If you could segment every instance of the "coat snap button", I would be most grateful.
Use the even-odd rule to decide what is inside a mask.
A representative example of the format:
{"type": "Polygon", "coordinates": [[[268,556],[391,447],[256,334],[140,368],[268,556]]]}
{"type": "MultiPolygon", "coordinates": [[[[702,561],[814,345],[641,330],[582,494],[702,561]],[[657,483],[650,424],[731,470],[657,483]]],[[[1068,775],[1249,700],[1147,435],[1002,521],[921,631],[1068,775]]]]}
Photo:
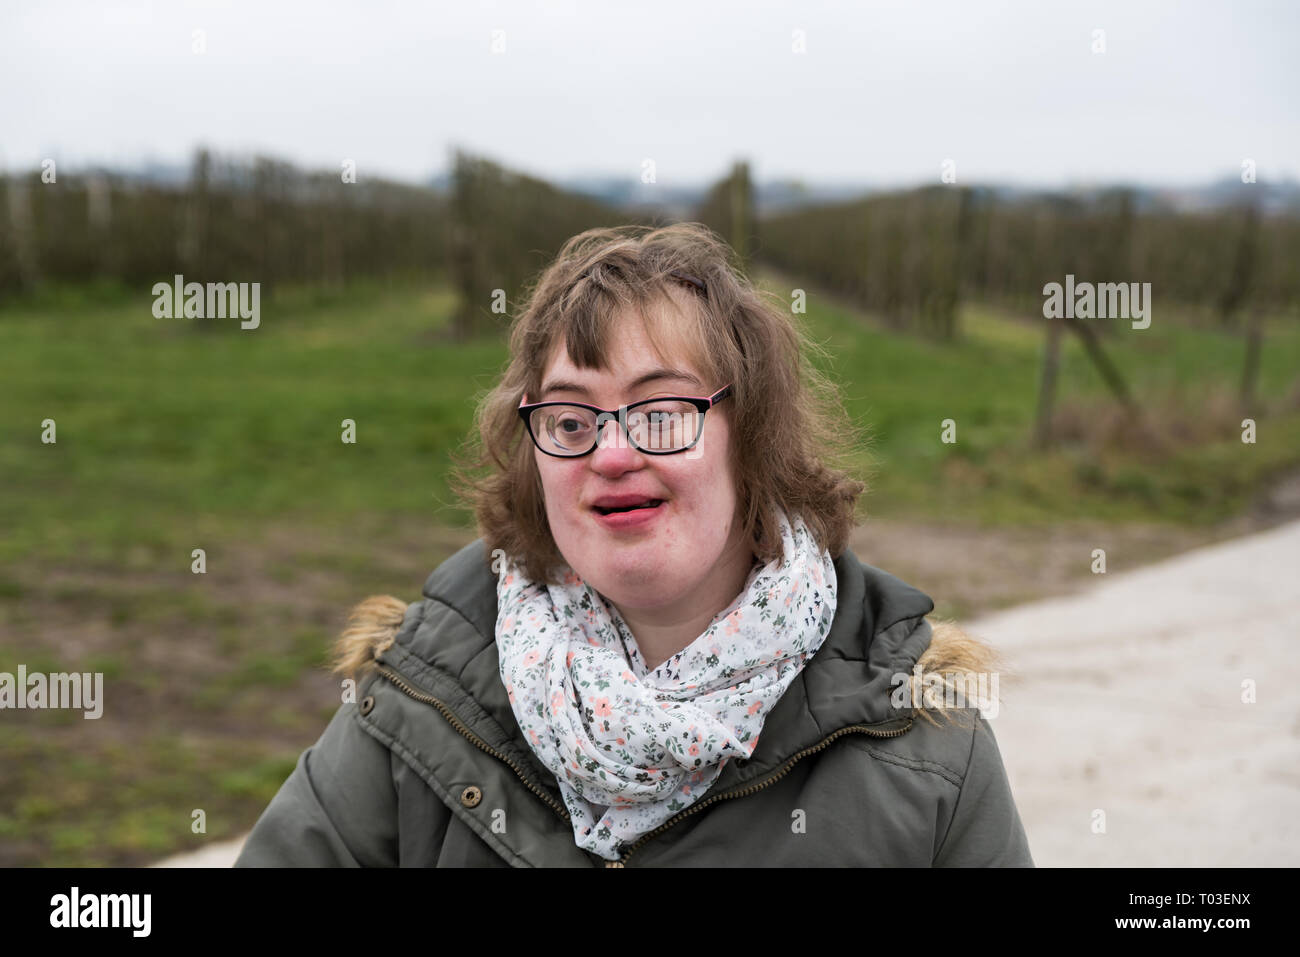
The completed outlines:
{"type": "Polygon", "coordinates": [[[361,715],[364,716],[368,715],[374,707],[374,696],[367,696],[361,701],[359,710],[361,715]]]}
{"type": "Polygon", "coordinates": [[[471,808],[477,806],[480,802],[482,798],[482,791],[476,786],[468,786],[462,792],[460,799],[463,806],[471,808]]]}

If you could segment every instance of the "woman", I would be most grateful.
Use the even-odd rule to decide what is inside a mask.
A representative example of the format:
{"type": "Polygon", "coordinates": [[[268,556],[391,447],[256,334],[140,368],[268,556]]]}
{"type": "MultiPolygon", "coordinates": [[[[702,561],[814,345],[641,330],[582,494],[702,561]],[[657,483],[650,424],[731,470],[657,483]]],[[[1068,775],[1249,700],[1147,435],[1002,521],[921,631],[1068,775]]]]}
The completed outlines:
{"type": "Polygon", "coordinates": [[[925,620],[934,605],[923,593],[862,562],[845,546],[863,485],[831,462],[852,434],[828,386],[803,359],[809,347],[786,312],[763,298],[735,269],[729,249],[703,226],[591,230],[571,239],[540,278],[511,333],[509,367],[478,410],[479,457],[457,475],[483,535],[433,571],[418,602],[373,597],[358,607],[337,648],[336,667],[356,688],[255,825],[236,864],[373,866],[876,865],[1033,865],[992,731],[976,710],[950,694],[961,675],[989,672],[993,653],[952,626],[925,620]]]}

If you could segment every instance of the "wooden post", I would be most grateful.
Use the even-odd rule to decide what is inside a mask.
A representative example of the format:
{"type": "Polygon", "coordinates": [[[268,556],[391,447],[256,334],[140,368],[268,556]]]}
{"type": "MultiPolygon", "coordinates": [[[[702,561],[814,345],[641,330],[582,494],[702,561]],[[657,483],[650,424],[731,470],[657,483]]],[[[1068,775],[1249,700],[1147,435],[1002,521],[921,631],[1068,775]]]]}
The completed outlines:
{"type": "Polygon", "coordinates": [[[1107,385],[1129,414],[1131,423],[1139,430],[1157,447],[1164,447],[1167,443],[1163,437],[1151,430],[1139,406],[1133,398],[1118,369],[1104,352],[1098,335],[1090,326],[1075,319],[1065,319],[1067,326],[1079,336],[1089,357],[1107,385]]]}
{"type": "Polygon", "coordinates": [[[1052,443],[1052,421],[1058,377],[1061,334],[1061,322],[1050,318],[1047,322],[1047,330],[1040,382],[1033,443],[1036,448],[1043,449],[1052,443]]]}
{"type": "Polygon", "coordinates": [[[19,173],[7,178],[8,215],[13,243],[20,289],[29,290],[36,284],[39,277],[36,237],[30,197],[31,178],[19,173]]]}
{"type": "Polygon", "coordinates": [[[1241,386],[1240,399],[1241,410],[1244,415],[1254,417],[1258,409],[1257,395],[1259,370],[1263,336],[1263,310],[1256,305],[1247,308],[1246,347],[1241,386]]]}
{"type": "Polygon", "coordinates": [[[731,178],[729,195],[731,244],[740,262],[742,270],[748,271],[751,265],[752,253],[750,241],[751,208],[752,198],[747,162],[739,161],[734,164],[731,178]]]}

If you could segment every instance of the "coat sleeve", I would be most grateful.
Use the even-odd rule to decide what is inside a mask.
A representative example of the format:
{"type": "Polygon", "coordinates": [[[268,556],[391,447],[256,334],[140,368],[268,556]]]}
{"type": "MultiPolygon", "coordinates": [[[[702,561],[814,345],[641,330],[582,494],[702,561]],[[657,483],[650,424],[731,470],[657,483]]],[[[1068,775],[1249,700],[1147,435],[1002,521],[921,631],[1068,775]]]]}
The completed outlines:
{"type": "Polygon", "coordinates": [[[1013,798],[1007,776],[991,725],[975,711],[976,719],[973,731],[970,759],[948,830],[933,860],[935,867],[1034,867],[1026,835],[1013,798]]]}
{"type": "Polygon", "coordinates": [[[397,866],[397,803],[389,749],[360,728],[354,716],[356,704],[346,703],[340,707],[317,742],[300,755],[295,768],[256,823],[235,862],[234,867],[342,867],[397,866]]]}

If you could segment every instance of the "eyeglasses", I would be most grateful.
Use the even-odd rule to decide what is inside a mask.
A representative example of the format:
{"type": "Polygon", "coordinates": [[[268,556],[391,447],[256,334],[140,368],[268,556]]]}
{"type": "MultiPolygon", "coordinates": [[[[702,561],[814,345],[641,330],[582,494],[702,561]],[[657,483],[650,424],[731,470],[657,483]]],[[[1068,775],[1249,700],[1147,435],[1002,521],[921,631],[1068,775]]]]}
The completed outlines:
{"type": "Polygon", "coordinates": [[[625,405],[616,410],[606,410],[583,403],[554,401],[520,405],[518,411],[536,447],[545,454],[560,457],[578,457],[587,455],[596,448],[606,422],[617,419],[632,446],[647,454],[665,455],[678,453],[694,447],[702,434],[705,412],[733,393],[729,384],[709,397],[674,396],[653,398],[625,405]]]}

